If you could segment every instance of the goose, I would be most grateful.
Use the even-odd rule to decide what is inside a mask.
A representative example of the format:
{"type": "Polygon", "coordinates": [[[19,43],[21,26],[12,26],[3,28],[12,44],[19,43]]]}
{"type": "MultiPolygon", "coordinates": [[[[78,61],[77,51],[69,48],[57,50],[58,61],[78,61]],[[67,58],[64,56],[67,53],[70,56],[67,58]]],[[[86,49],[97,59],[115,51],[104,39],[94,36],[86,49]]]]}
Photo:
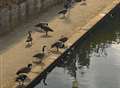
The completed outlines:
{"type": "Polygon", "coordinates": [[[16,74],[18,75],[22,73],[29,73],[30,72],[32,68],[32,64],[28,64],[27,67],[24,67],[18,70],[16,74]]]}
{"type": "Polygon", "coordinates": [[[64,48],[65,46],[63,42],[62,41],[58,41],[51,45],[51,48],[57,48],[57,51],[59,51],[59,48],[64,48]]]}
{"type": "Polygon", "coordinates": [[[58,41],[65,42],[68,40],[68,37],[63,37],[58,40],[58,41]]]}
{"type": "Polygon", "coordinates": [[[33,41],[32,37],[32,34],[31,33],[33,32],[29,31],[28,32],[28,36],[26,41],[27,43],[32,45],[32,39],[33,41]]]}
{"type": "Polygon", "coordinates": [[[63,16],[64,18],[67,13],[69,11],[66,9],[64,9],[60,11],[59,10],[58,14],[62,14],[63,16]]]}
{"type": "Polygon", "coordinates": [[[45,55],[45,48],[48,46],[44,45],[42,48],[42,53],[38,53],[33,56],[34,57],[40,60],[40,62],[41,62],[45,55]]]}
{"type": "Polygon", "coordinates": [[[20,83],[18,84],[20,85],[24,85],[24,81],[29,77],[25,74],[20,74],[19,76],[18,74],[18,78],[17,76],[15,81],[20,83]]]}
{"type": "Polygon", "coordinates": [[[48,32],[53,32],[53,31],[48,25],[48,23],[40,23],[34,26],[39,27],[46,33],[46,36],[48,36],[48,32]]]}

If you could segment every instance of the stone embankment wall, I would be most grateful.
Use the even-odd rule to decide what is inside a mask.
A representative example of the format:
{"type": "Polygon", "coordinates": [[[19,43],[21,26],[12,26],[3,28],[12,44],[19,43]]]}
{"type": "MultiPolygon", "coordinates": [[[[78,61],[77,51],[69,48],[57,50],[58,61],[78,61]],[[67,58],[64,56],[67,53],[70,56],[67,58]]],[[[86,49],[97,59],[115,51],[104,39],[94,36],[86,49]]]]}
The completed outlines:
{"type": "Polygon", "coordinates": [[[21,24],[26,22],[31,19],[42,11],[45,10],[51,6],[53,6],[64,1],[65,0],[17,0],[20,2],[16,2],[16,4],[9,6],[8,6],[5,8],[1,8],[0,11],[0,35],[1,35],[8,32],[13,30],[16,26],[20,26],[21,24]]]}

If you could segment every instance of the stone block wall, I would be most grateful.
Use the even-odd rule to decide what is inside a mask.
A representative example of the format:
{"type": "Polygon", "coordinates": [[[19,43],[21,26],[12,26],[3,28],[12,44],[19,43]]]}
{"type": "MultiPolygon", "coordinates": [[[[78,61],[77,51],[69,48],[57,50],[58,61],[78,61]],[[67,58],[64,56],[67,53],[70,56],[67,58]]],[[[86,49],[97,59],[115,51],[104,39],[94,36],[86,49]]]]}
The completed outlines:
{"type": "Polygon", "coordinates": [[[61,3],[65,0],[23,0],[20,2],[16,2],[18,3],[11,6],[4,8],[0,9],[0,35],[1,35],[10,31],[11,31],[18,25],[20,26],[21,23],[27,22],[27,20],[31,19],[33,17],[38,14],[42,11],[45,10],[51,6],[53,6],[59,3],[61,3]]]}

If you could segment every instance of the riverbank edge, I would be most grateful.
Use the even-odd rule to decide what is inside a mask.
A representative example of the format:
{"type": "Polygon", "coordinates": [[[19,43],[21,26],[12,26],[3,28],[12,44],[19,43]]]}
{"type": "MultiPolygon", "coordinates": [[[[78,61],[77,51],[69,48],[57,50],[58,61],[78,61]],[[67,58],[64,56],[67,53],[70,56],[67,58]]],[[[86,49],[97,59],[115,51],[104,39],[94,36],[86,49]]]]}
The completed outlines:
{"type": "MultiPolygon", "coordinates": [[[[107,16],[107,14],[109,14],[113,8],[117,7],[117,6],[120,2],[120,0],[114,0],[112,4],[108,6],[96,16],[92,19],[90,20],[88,24],[87,24],[81,28],[82,27],[77,27],[75,30],[77,29],[76,33],[72,35],[66,43],[65,43],[68,47],[69,48],[60,50],[61,54],[52,54],[43,61],[45,64],[45,68],[44,66],[42,70],[40,65],[35,67],[28,75],[28,76],[31,80],[31,82],[25,87],[28,88],[33,88],[36,84],[40,82],[42,75],[55,66],[55,62],[56,64],[64,54],[65,53],[69,51],[75,44],[78,40],[84,39],[85,36],[92,31],[91,28],[92,28],[99,22],[107,16]],[[35,73],[38,72],[37,74],[35,73]]],[[[13,88],[15,88],[14,86],[13,88]]]]}

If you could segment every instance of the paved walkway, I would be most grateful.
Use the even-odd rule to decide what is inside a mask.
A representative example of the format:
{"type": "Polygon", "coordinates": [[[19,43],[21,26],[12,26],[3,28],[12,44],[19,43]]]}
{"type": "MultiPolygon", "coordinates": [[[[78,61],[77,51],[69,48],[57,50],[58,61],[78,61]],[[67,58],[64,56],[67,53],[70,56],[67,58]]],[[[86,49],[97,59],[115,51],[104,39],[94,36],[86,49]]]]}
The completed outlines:
{"type": "MultiPolygon", "coordinates": [[[[0,50],[1,48],[0,55],[0,77],[0,83],[1,87],[0,88],[10,88],[10,86],[13,86],[15,82],[14,81],[16,75],[15,74],[17,70],[18,69],[26,65],[27,64],[32,62],[34,58],[32,56],[37,53],[41,52],[41,48],[43,45],[47,45],[48,46],[47,49],[49,50],[51,44],[53,43],[62,35],[70,37],[73,34],[79,30],[75,30],[78,26],[81,27],[82,27],[87,23],[94,17],[114,0],[87,0],[87,5],[80,5],[80,3],[77,4],[71,9],[69,18],[64,19],[60,19],[60,17],[55,14],[59,11],[56,11],[61,9],[61,6],[56,6],[46,13],[45,13],[38,18],[27,24],[19,28],[15,31],[4,37],[0,39],[0,50]],[[50,37],[46,38],[45,38],[43,33],[35,32],[35,31],[36,28],[33,26],[41,21],[47,21],[49,22],[49,26],[55,31],[53,33],[49,33],[50,37]],[[33,46],[30,48],[25,48],[26,31],[30,30],[34,31],[33,34],[33,46]]],[[[46,53],[48,53],[47,50],[46,53]]]]}

